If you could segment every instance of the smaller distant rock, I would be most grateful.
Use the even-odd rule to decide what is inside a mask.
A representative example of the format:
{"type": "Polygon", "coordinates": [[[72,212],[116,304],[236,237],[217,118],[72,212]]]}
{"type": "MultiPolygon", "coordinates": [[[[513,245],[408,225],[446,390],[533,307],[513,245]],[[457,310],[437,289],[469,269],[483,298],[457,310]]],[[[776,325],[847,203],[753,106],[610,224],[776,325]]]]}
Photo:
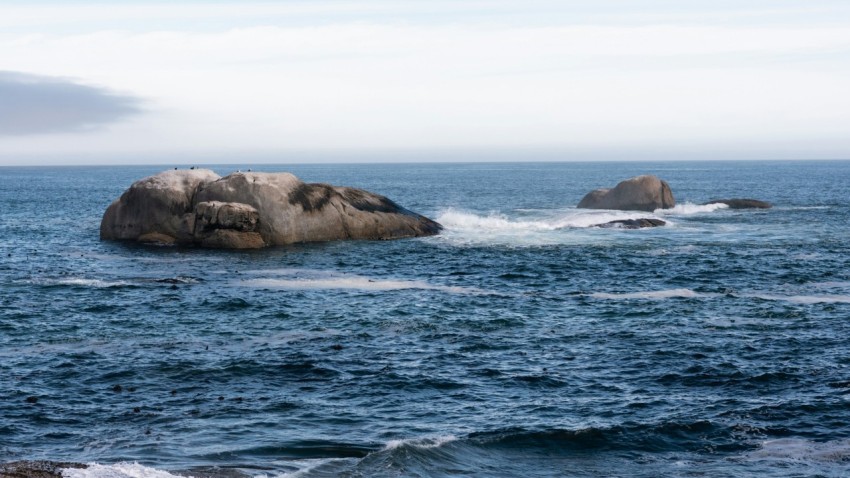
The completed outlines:
{"type": "Polygon", "coordinates": [[[726,204],[731,209],[768,209],[772,207],[772,204],[767,202],[753,199],[748,199],[734,198],[732,199],[715,199],[704,203],[704,205],[715,204],[726,204]]]}
{"type": "Polygon", "coordinates": [[[666,225],[665,221],[659,219],[645,218],[640,218],[638,219],[630,219],[616,220],[601,224],[595,225],[592,227],[609,228],[613,228],[615,227],[627,229],[636,229],[652,227],[657,227],[666,225]]]}
{"type": "Polygon", "coordinates": [[[634,210],[651,212],[657,209],[668,209],[674,207],[676,203],[669,185],[655,176],[649,175],[642,175],[622,181],[611,189],[598,189],[590,192],[578,203],[577,208],[593,209],[634,210]]]}

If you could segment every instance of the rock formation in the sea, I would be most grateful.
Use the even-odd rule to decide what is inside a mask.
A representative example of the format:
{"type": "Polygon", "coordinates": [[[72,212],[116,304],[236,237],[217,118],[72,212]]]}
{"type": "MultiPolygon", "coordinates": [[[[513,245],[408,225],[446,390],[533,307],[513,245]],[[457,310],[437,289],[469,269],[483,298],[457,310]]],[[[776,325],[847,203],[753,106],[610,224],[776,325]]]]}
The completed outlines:
{"type": "Polygon", "coordinates": [[[70,468],[85,469],[87,465],[78,463],[64,462],[40,461],[15,461],[17,462],[0,463],[0,478],[60,478],[63,476],[61,470],[70,468]]]}
{"type": "Polygon", "coordinates": [[[385,197],[358,189],[320,184],[306,184],[290,173],[234,173],[222,178],[208,169],[170,170],[137,181],[107,208],[101,223],[100,238],[106,240],[128,240],[151,243],[198,245],[203,247],[244,249],[297,243],[349,239],[393,239],[437,234],[443,228],[440,224],[403,208],[385,197]]]}
{"type": "Polygon", "coordinates": [[[636,219],[627,219],[608,221],[610,222],[595,225],[592,227],[609,228],[640,229],[640,228],[657,227],[666,225],[666,222],[660,219],[648,218],[640,218],[636,219]]]}
{"type": "Polygon", "coordinates": [[[767,202],[753,199],[748,199],[735,198],[731,199],[715,199],[704,203],[704,205],[721,203],[719,204],[726,204],[731,209],[768,209],[772,207],[772,204],[767,202]]]}
{"type": "Polygon", "coordinates": [[[589,192],[579,203],[577,208],[599,209],[653,211],[657,209],[667,209],[675,206],[675,200],[668,184],[664,181],[652,175],[643,175],[624,180],[611,189],[599,189],[589,192]]]}

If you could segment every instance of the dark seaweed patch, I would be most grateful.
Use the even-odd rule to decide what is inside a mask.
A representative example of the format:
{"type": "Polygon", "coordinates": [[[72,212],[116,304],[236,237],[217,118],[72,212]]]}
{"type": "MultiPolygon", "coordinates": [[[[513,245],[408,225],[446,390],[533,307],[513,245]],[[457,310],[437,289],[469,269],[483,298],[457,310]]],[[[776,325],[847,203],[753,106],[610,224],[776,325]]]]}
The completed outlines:
{"type": "Polygon", "coordinates": [[[301,183],[288,195],[288,200],[291,205],[299,204],[305,212],[319,211],[326,206],[335,192],[332,186],[318,183],[314,184],[309,184],[301,183]]]}
{"type": "Polygon", "coordinates": [[[366,192],[362,190],[350,188],[344,188],[342,191],[342,197],[350,203],[355,208],[361,211],[368,212],[398,213],[411,215],[412,213],[401,207],[386,197],[366,192]]]}

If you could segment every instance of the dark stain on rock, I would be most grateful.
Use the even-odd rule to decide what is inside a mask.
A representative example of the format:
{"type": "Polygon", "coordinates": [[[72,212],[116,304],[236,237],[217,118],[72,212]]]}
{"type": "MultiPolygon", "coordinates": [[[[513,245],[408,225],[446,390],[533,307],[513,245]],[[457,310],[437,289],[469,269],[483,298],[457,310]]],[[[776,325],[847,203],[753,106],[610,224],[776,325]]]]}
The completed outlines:
{"type": "Polygon", "coordinates": [[[336,192],[332,186],[320,183],[311,184],[301,183],[289,193],[288,200],[291,205],[300,205],[305,212],[320,211],[325,207],[336,192]]]}
{"type": "Polygon", "coordinates": [[[343,188],[342,197],[350,203],[355,208],[361,211],[366,212],[400,213],[398,214],[412,215],[411,212],[401,207],[386,197],[374,194],[368,193],[362,190],[351,188],[343,188]]]}

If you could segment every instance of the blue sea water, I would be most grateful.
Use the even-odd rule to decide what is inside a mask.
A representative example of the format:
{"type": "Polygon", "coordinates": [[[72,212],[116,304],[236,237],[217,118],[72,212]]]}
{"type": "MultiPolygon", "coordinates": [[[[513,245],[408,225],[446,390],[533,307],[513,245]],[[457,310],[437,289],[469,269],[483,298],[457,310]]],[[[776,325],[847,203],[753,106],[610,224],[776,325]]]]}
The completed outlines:
{"type": "MultiPolygon", "coordinates": [[[[0,167],[0,462],[25,459],[70,460],[98,465],[66,472],[73,477],[157,477],[177,473],[211,476],[631,476],[849,476],[850,468],[850,162],[791,162],[521,163],[252,166],[257,170],[293,172],[305,181],[364,187],[443,223],[440,236],[387,242],[350,241],[233,252],[100,242],[97,235],[101,214],[132,182],[167,167],[0,167]],[[586,192],[644,172],[667,179],[679,204],[674,210],[645,213],[579,210],[574,207],[586,192]],[[712,198],[751,197],[773,202],[771,210],[734,210],[698,205],[712,198]],[[664,228],[634,230],[588,227],[608,220],[654,216],[669,222],[664,228]]],[[[220,175],[251,165],[212,166],[220,175]]]]}

